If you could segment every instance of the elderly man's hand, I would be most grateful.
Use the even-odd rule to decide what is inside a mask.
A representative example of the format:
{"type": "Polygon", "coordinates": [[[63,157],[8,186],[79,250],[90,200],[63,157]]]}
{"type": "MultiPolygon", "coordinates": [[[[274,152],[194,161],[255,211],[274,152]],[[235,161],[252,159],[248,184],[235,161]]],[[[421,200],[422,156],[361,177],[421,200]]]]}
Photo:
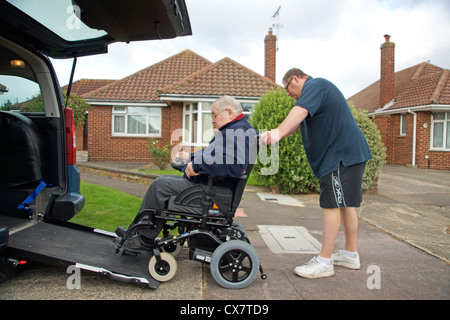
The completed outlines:
{"type": "Polygon", "coordinates": [[[187,164],[185,171],[186,176],[189,178],[191,178],[191,177],[200,175],[201,174],[197,173],[193,170],[192,163],[193,162],[191,162],[187,164]]]}

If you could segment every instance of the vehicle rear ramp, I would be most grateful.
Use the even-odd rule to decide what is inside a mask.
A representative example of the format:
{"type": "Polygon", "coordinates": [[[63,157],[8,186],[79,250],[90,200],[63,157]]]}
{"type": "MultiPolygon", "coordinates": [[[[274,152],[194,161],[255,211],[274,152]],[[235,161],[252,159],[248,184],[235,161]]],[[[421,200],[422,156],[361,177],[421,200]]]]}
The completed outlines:
{"type": "Polygon", "coordinates": [[[115,248],[113,244],[114,234],[106,231],[91,228],[71,223],[52,223],[41,221],[26,220],[9,217],[0,216],[0,225],[9,225],[10,231],[8,249],[16,258],[36,261],[57,266],[66,265],[74,265],[81,269],[100,273],[112,279],[127,282],[133,282],[145,285],[153,289],[158,288],[159,282],[151,277],[148,268],[148,263],[153,253],[149,252],[135,256],[119,255],[114,253],[115,248]]]}

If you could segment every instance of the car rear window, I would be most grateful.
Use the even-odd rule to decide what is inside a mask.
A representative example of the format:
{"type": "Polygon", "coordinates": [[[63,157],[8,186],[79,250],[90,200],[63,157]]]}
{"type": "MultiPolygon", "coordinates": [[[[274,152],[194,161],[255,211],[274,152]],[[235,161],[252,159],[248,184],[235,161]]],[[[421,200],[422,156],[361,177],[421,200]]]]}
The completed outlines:
{"type": "Polygon", "coordinates": [[[41,1],[19,0],[6,0],[11,4],[53,32],[65,40],[71,42],[98,38],[107,34],[106,32],[99,30],[92,29],[85,25],[79,18],[80,14],[80,10],[78,6],[72,4],[72,0],[51,0],[41,1]]]}

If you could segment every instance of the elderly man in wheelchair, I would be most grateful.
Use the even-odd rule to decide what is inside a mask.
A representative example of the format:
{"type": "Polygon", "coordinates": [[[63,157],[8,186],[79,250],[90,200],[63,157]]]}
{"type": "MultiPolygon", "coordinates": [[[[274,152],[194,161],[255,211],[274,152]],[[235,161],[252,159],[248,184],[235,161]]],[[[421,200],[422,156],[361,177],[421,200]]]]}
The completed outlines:
{"type": "Polygon", "coordinates": [[[256,160],[258,144],[256,131],[249,123],[243,113],[240,103],[230,96],[223,96],[212,104],[212,122],[217,133],[206,148],[191,154],[183,153],[177,155],[185,161],[171,165],[184,172],[183,176],[168,175],[159,177],[152,182],[145,195],[139,213],[128,228],[120,227],[116,230],[117,237],[114,241],[116,253],[120,255],[126,254],[137,255],[145,251],[152,251],[153,255],[149,263],[149,272],[157,281],[168,281],[176,274],[176,261],[173,257],[181,248],[184,243],[188,242],[190,259],[209,263],[211,272],[215,280],[223,287],[237,289],[245,287],[252,283],[259,269],[262,278],[265,279],[257,253],[251,245],[244,228],[232,219],[242,197],[247,180],[256,160]],[[170,231],[176,229],[179,235],[169,235],[170,231]],[[162,230],[163,239],[156,239],[162,230]]]}

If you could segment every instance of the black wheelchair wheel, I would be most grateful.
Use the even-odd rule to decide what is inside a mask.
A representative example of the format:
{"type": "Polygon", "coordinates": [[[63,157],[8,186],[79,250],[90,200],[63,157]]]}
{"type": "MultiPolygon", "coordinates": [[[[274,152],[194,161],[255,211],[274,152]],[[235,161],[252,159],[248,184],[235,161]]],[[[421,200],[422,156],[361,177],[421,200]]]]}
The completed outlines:
{"type": "Polygon", "coordinates": [[[237,240],[233,240],[220,244],[212,254],[210,265],[210,270],[213,277],[218,284],[225,288],[232,289],[241,289],[246,287],[253,282],[258,272],[260,263],[256,250],[251,245],[246,242],[237,240]]]}

